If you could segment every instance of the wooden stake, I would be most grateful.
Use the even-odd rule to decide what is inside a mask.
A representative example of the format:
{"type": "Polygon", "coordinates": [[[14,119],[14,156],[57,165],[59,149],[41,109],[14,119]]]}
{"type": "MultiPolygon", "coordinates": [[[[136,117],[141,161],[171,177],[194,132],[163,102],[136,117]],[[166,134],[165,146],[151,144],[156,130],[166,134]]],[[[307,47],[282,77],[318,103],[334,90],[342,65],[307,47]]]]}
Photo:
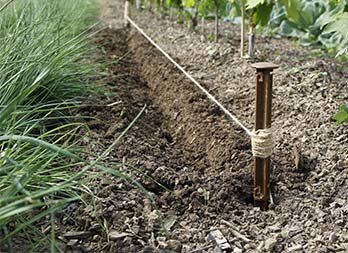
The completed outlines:
{"type": "MultiPolygon", "coordinates": [[[[271,126],[272,93],[272,89],[273,79],[272,71],[279,66],[271,63],[261,62],[250,65],[255,68],[257,72],[256,77],[256,109],[255,126],[255,130],[262,129],[270,128],[271,126]]],[[[270,168],[271,162],[270,157],[264,158],[254,157],[254,205],[259,207],[263,210],[267,210],[270,193],[270,168]]]]}
{"type": "Polygon", "coordinates": [[[202,28],[201,32],[203,36],[204,35],[205,29],[205,20],[204,16],[202,16],[201,21],[201,27],[202,25],[201,30],[202,28]]]}
{"type": "Polygon", "coordinates": [[[254,57],[254,49],[255,41],[255,37],[254,30],[253,32],[251,28],[250,30],[248,40],[248,54],[250,57],[254,57]]]}
{"type": "Polygon", "coordinates": [[[173,21],[174,11],[173,7],[170,7],[169,12],[169,17],[170,21],[173,21]]]}
{"type": "Polygon", "coordinates": [[[125,27],[129,28],[128,27],[130,26],[129,20],[128,22],[129,12],[129,1],[127,1],[129,0],[125,1],[125,5],[124,16],[124,23],[125,27]]]}
{"type": "Polygon", "coordinates": [[[249,25],[248,43],[248,53],[249,57],[254,57],[254,53],[255,35],[255,24],[253,23],[254,9],[251,12],[250,16],[249,25]]]}
{"type": "Polygon", "coordinates": [[[140,10],[141,8],[141,0],[137,0],[135,1],[136,5],[136,9],[140,10]]]}
{"type": "Polygon", "coordinates": [[[219,16],[217,7],[216,6],[215,17],[215,23],[214,28],[215,28],[214,32],[215,36],[215,42],[218,42],[219,36],[219,16]]]}
{"type": "Polygon", "coordinates": [[[244,57],[244,52],[245,36],[245,12],[246,12],[245,8],[245,4],[244,0],[242,0],[242,5],[241,10],[242,14],[241,27],[241,38],[240,51],[241,57],[244,57]]]}

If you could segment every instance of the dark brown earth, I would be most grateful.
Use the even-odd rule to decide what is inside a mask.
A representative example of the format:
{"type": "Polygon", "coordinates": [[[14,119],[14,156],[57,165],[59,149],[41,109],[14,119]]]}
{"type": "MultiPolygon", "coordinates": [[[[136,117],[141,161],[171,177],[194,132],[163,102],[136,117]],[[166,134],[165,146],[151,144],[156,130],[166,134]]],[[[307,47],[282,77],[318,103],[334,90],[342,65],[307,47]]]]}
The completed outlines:
{"type": "MultiPolygon", "coordinates": [[[[131,180],[124,180],[106,173],[101,176],[99,171],[86,185],[85,204],[72,203],[60,213],[57,234],[64,252],[220,252],[207,239],[210,230],[218,228],[230,243],[234,252],[348,252],[348,126],[336,127],[331,119],[338,106],[347,101],[347,66],[330,58],[309,55],[306,49],[293,45],[290,41],[259,38],[257,58],[251,61],[270,60],[282,65],[275,73],[274,108],[273,119],[277,144],[273,156],[271,185],[274,202],[265,213],[252,205],[252,159],[249,137],[225,117],[219,109],[215,106],[158,51],[133,29],[123,29],[122,1],[101,0],[101,18],[109,27],[96,35],[95,42],[100,48],[99,61],[107,65],[106,74],[100,81],[107,93],[86,103],[95,105],[82,107],[78,114],[94,118],[86,121],[90,130],[81,141],[88,145],[91,158],[99,155],[115,141],[145,106],[144,112],[103,162],[111,168],[122,171],[131,180]],[[297,167],[294,153],[300,161],[297,167]]],[[[239,57],[237,28],[222,23],[224,33],[219,45],[169,20],[159,20],[150,14],[133,10],[132,14],[137,23],[224,104],[251,128],[254,108],[254,71],[250,66],[250,61],[239,57]]]]}
{"type": "MultiPolygon", "coordinates": [[[[240,131],[235,131],[217,108],[215,108],[172,66],[139,36],[129,37],[129,48],[127,44],[128,30],[104,30],[100,36],[100,42],[111,59],[123,59],[111,66],[110,70],[116,78],[108,81],[110,89],[114,91],[121,102],[110,109],[103,106],[85,107],[81,114],[95,117],[100,120],[89,122],[93,135],[93,142],[100,141],[103,146],[111,145],[113,138],[126,128],[145,104],[147,109],[108,159],[108,163],[124,161],[123,172],[135,177],[153,197],[155,202],[151,203],[141,191],[130,184],[116,181],[108,176],[103,180],[97,180],[99,187],[94,191],[101,200],[99,218],[107,219],[109,233],[129,233],[125,240],[121,239],[116,243],[100,243],[90,242],[92,234],[85,239],[91,244],[92,250],[103,250],[107,252],[140,252],[145,244],[150,247],[168,248],[167,241],[170,240],[178,250],[185,242],[204,243],[205,234],[216,222],[216,217],[228,219],[228,215],[222,215],[232,211],[238,206],[251,202],[251,176],[246,169],[247,163],[238,161],[250,160],[250,143],[240,131]],[[173,219],[174,232],[165,231],[166,219],[173,219]],[[166,70],[168,79],[156,74],[166,70]],[[191,233],[184,232],[185,228],[195,226],[191,233]],[[152,243],[150,236],[152,232],[155,237],[152,243]],[[202,216],[207,220],[201,224],[202,216]],[[130,49],[134,57],[129,57],[130,49]],[[142,79],[139,74],[146,78],[147,82],[142,79]],[[158,241],[163,237],[166,241],[158,241]],[[153,86],[149,84],[162,84],[153,86]]],[[[78,220],[76,231],[94,225],[97,217],[90,217],[93,208],[79,208],[74,215],[78,220]]],[[[102,239],[97,234],[93,241],[102,239]]]]}
{"type": "MultiPolygon", "coordinates": [[[[316,250],[307,250],[314,252],[319,248],[340,249],[339,240],[346,240],[342,232],[346,228],[345,212],[347,206],[340,199],[346,196],[337,194],[327,197],[311,195],[306,188],[308,184],[308,171],[314,168],[313,161],[304,161],[303,171],[278,170],[272,177],[273,193],[275,204],[270,211],[262,212],[251,205],[252,184],[250,143],[247,136],[227,121],[220,111],[209,103],[205,97],[155,49],[148,44],[141,36],[124,29],[113,30],[107,29],[98,36],[98,43],[104,48],[107,62],[115,62],[110,67],[109,89],[115,96],[111,101],[122,101],[110,108],[99,106],[88,108],[80,114],[89,114],[101,120],[89,122],[93,136],[92,143],[100,142],[100,147],[95,147],[95,153],[111,144],[114,138],[121,133],[146,104],[147,109],[107,160],[108,163],[125,163],[121,170],[139,181],[154,199],[153,203],[147,198],[146,194],[131,184],[108,176],[97,180],[91,186],[96,195],[96,207],[79,208],[73,215],[77,222],[67,229],[77,231],[95,231],[79,241],[70,240],[69,244],[75,244],[71,248],[95,252],[156,252],[160,249],[164,252],[187,252],[196,248],[209,248],[205,252],[213,252],[213,245],[206,243],[206,236],[212,228],[219,228],[232,243],[233,247],[250,252],[269,251],[282,252],[296,243],[305,232],[301,227],[291,227],[286,215],[294,215],[313,226],[328,221],[344,229],[336,232],[327,230],[338,244],[333,244],[332,238],[328,238],[328,245],[316,245],[316,250]],[[239,231],[251,241],[246,243],[232,231],[239,231]],[[317,203],[318,213],[311,213],[312,203],[317,203]],[[332,214],[327,215],[322,210],[333,210],[332,214]],[[225,224],[232,224],[233,228],[225,224]],[[261,243],[266,236],[265,243],[261,243]],[[98,220],[101,225],[96,225],[98,220]]],[[[335,183],[342,186],[346,184],[342,180],[335,183]]],[[[344,176],[344,168],[338,168],[344,176]]]]}
{"type": "MultiPolygon", "coordinates": [[[[134,186],[134,182],[118,179],[107,174],[102,178],[97,178],[88,185],[96,196],[87,198],[87,206],[74,204],[68,207],[71,211],[71,219],[66,219],[60,235],[67,245],[67,252],[219,252],[206,238],[210,230],[218,228],[230,242],[234,252],[346,252],[348,248],[348,227],[347,222],[348,208],[347,127],[335,127],[328,115],[332,115],[336,105],[345,101],[346,74],[340,64],[329,58],[310,59],[311,64],[303,68],[295,67],[294,61],[301,62],[305,57],[297,46],[292,48],[287,41],[284,51],[274,40],[265,40],[266,47],[278,48],[270,59],[283,62],[282,69],[291,68],[283,74],[276,72],[281,79],[276,80],[274,114],[277,140],[277,145],[273,156],[272,191],[274,202],[266,213],[252,206],[252,159],[249,136],[236,127],[159,52],[134,30],[122,28],[122,3],[106,0],[102,2],[104,19],[112,27],[101,32],[97,37],[97,43],[104,53],[101,57],[108,65],[108,75],[103,82],[110,94],[99,99],[104,106],[97,105],[85,108],[79,113],[97,118],[88,122],[91,129],[91,136],[85,140],[94,154],[99,154],[115,140],[146,105],[146,110],[105,161],[111,167],[118,168],[145,188],[146,192],[134,186]],[[296,167],[293,148],[300,157],[300,165],[296,167]]],[[[251,85],[243,86],[253,75],[248,62],[234,57],[230,69],[226,65],[226,58],[237,52],[237,44],[224,55],[225,44],[202,43],[186,29],[167,21],[157,20],[144,13],[139,15],[137,21],[150,32],[156,29],[161,30],[166,48],[177,60],[191,70],[221,102],[232,105],[228,108],[243,119],[252,118],[253,110],[253,89],[251,85]],[[216,49],[207,61],[195,48],[211,46],[216,49]],[[164,35],[175,25],[172,39],[177,43],[169,43],[164,35]],[[221,76],[227,79],[234,74],[233,83],[229,88],[221,76]],[[190,41],[196,46],[187,50],[190,41]],[[212,74],[216,75],[212,79],[204,78],[212,74]],[[218,67],[222,65],[226,69],[222,72],[218,67]]]]}

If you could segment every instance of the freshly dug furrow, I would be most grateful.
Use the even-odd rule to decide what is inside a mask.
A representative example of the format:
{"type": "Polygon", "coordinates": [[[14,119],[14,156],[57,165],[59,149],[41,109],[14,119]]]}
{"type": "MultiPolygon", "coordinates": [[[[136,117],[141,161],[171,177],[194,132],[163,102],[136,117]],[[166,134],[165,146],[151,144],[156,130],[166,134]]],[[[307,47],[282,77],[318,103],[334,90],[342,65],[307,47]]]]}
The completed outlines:
{"type": "MultiPolygon", "coordinates": [[[[337,231],[347,225],[343,221],[344,210],[339,194],[331,197],[338,201],[335,210],[342,212],[337,214],[324,202],[317,207],[318,200],[312,194],[305,179],[308,174],[298,171],[288,171],[274,158],[274,166],[278,169],[273,173],[272,182],[276,206],[266,213],[252,207],[252,161],[249,138],[243,131],[237,128],[184,76],[159,52],[135,31],[127,29],[107,29],[98,36],[98,43],[105,52],[106,61],[110,64],[109,70],[110,74],[106,85],[110,90],[112,102],[121,101],[110,107],[89,107],[85,113],[102,120],[98,123],[89,122],[92,129],[91,152],[100,153],[124,130],[146,103],[147,107],[145,112],[117,146],[107,159],[110,164],[123,162],[122,171],[141,183],[155,201],[153,202],[138,188],[130,183],[107,175],[92,184],[92,188],[97,198],[96,213],[93,208],[81,208],[73,214],[75,230],[85,230],[95,226],[96,221],[106,224],[107,230],[99,230],[95,237],[78,241],[82,246],[94,252],[165,252],[159,250],[167,250],[171,252],[185,252],[206,246],[206,236],[212,228],[218,227],[234,247],[250,252],[260,252],[271,239],[273,252],[281,252],[299,236],[310,239],[311,233],[323,234],[320,226],[313,226],[312,231],[302,231],[298,224],[305,222],[314,224],[320,220],[327,221],[333,231],[343,238],[337,231]],[[235,236],[235,230],[247,237],[249,242],[235,236]],[[223,220],[232,223],[234,228],[229,227],[223,220]]],[[[213,252],[211,248],[202,252],[213,252]]]]}
{"type": "Polygon", "coordinates": [[[241,129],[235,129],[234,124],[226,118],[216,105],[212,104],[201,91],[156,49],[145,40],[142,36],[136,33],[131,36],[129,44],[134,53],[134,58],[137,62],[139,66],[139,71],[148,84],[152,98],[165,114],[175,141],[179,142],[190,152],[194,153],[197,158],[197,167],[200,162],[207,164],[210,169],[214,169],[218,171],[225,169],[235,170],[247,168],[250,164],[251,157],[249,137],[241,129]]]}
{"type": "MultiPolygon", "coordinates": [[[[330,119],[337,110],[337,105],[346,101],[346,93],[342,92],[346,86],[346,73],[343,65],[325,57],[309,56],[307,48],[296,47],[286,39],[275,40],[258,36],[259,58],[282,65],[274,76],[273,126],[276,134],[276,145],[273,156],[272,192],[276,205],[266,213],[250,205],[250,194],[252,189],[250,146],[248,138],[215,109],[206,98],[157,51],[134,31],[127,42],[131,52],[132,63],[138,66],[135,73],[143,79],[149,97],[162,114],[167,136],[175,152],[182,151],[181,155],[171,161],[164,156],[168,150],[158,152],[158,156],[151,162],[145,156],[139,156],[139,167],[161,182],[165,182],[172,191],[165,191],[154,184],[144,183],[147,188],[157,193],[155,198],[163,219],[173,214],[178,216],[169,234],[165,235],[142,221],[145,228],[138,233],[146,243],[134,240],[125,245],[144,245],[141,249],[151,246],[163,249],[170,239],[178,240],[186,252],[206,245],[206,235],[211,227],[218,227],[234,247],[241,249],[245,252],[287,252],[299,247],[305,252],[344,251],[348,244],[347,209],[347,188],[348,184],[347,163],[347,127],[336,128],[330,119]],[[222,219],[233,223],[233,228],[250,239],[248,243],[237,237],[222,219]],[[213,135],[217,139],[213,149],[208,149],[213,141],[213,135]],[[153,240],[148,239],[149,230],[154,232],[153,240]],[[161,163],[168,160],[166,166],[157,167],[161,163]],[[217,142],[226,137],[226,143],[217,142]],[[300,156],[298,167],[295,159],[300,156]]],[[[239,28],[228,23],[222,24],[227,32],[235,34],[234,38],[225,38],[216,44],[174,22],[158,18],[146,11],[131,10],[131,17],[142,29],[194,76],[221,102],[251,128],[253,119],[254,71],[247,60],[239,58],[238,35],[239,28]]],[[[124,1],[101,0],[102,5],[109,11],[102,11],[101,19],[109,25],[122,24],[124,1]]],[[[143,208],[137,217],[147,217],[147,205],[140,201],[143,208]]],[[[140,175],[138,180],[145,182],[140,175]]],[[[213,252],[211,248],[204,252],[213,252]]],[[[147,150],[142,143],[142,150],[147,150]]],[[[119,213],[125,210],[117,209],[119,213]]]]}
{"type": "Polygon", "coordinates": [[[217,221],[216,217],[227,219],[246,206],[246,201],[250,203],[251,183],[250,144],[244,133],[234,129],[232,124],[180,73],[139,36],[128,36],[128,30],[122,29],[115,30],[107,29],[98,35],[97,42],[105,52],[106,61],[110,63],[108,79],[106,85],[110,92],[107,103],[121,101],[111,106],[98,106],[82,107],[80,114],[99,119],[88,122],[92,132],[89,141],[91,152],[99,154],[112,143],[134,118],[146,103],[147,108],[141,117],[104,162],[111,164],[125,162],[122,171],[141,183],[155,200],[152,204],[140,189],[133,185],[107,175],[103,178],[98,178],[90,186],[97,197],[96,214],[93,207],[86,208],[80,207],[70,215],[76,219],[69,219],[69,225],[63,226],[62,231],[85,230],[96,225],[97,221],[106,221],[109,232],[130,233],[126,238],[108,241],[101,229],[94,237],[81,240],[72,249],[78,249],[77,245],[99,252],[140,252],[144,249],[150,249],[155,252],[155,247],[177,250],[181,248],[192,249],[205,243],[205,237],[217,221]],[[175,221],[168,234],[163,229],[163,221],[174,217],[175,221]],[[173,240],[175,247],[171,244],[159,246],[159,240],[152,241],[152,234],[157,238],[165,237],[166,241],[173,240]]]}

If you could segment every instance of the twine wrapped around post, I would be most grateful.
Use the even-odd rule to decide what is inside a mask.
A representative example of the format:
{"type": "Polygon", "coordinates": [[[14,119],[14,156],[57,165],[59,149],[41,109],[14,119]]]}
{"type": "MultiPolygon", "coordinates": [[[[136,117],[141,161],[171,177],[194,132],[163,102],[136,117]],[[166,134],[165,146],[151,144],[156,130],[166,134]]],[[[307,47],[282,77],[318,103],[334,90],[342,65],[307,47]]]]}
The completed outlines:
{"type": "Polygon", "coordinates": [[[262,158],[266,158],[271,156],[274,144],[273,141],[272,129],[270,128],[266,128],[268,129],[261,129],[252,131],[251,137],[252,149],[253,156],[262,158]]]}

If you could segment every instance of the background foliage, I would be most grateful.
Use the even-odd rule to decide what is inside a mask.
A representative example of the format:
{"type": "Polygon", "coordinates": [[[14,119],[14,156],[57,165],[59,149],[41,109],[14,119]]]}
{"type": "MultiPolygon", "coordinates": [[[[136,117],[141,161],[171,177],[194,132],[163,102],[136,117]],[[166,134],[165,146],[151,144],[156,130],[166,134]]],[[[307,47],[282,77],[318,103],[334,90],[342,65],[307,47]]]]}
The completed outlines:
{"type": "MultiPolygon", "coordinates": [[[[178,8],[179,13],[184,12],[188,13],[188,17],[192,20],[193,28],[197,25],[196,16],[207,18],[213,17],[216,10],[216,6],[218,6],[219,17],[225,20],[241,23],[242,9],[242,5],[246,6],[249,26],[256,26],[256,28],[273,36],[295,38],[304,46],[320,47],[330,54],[340,58],[343,62],[348,59],[348,0],[166,0],[163,4],[167,7],[161,10],[174,8],[178,8]]],[[[347,110],[347,106],[343,105],[333,118],[340,124],[348,121],[347,110]]]]}
{"type": "Polygon", "coordinates": [[[232,19],[239,21],[241,16],[241,6],[243,1],[247,8],[248,14],[252,16],[251,20],[256,24],[259,29],[263,29],[270,34],[277,36],[282,36],[296,38],[304,45],[318,46],[337,56],[348,56],[348,0],[181,0],[168,0],[164,2],[167,9],[180,7],[180,11],[185,11],[192,16],[197,9],[200,16],[205,17],[213,16],[215,10],[215,6],[219,6],[220,17],[224,19],[232,19]]]}

